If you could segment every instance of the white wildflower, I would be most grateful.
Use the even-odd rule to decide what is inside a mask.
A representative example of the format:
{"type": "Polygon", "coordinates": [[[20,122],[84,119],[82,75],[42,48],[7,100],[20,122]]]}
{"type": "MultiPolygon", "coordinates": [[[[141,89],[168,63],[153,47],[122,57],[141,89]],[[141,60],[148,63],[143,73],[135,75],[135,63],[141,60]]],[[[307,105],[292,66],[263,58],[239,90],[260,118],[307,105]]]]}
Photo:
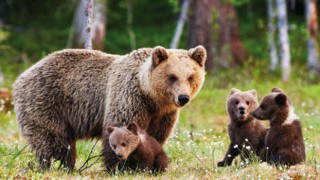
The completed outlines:
{"type": "Polygon", "coordinates": [[[232,147],[234,148],[238,148],[238,145],[236,144],[232,147]]]}

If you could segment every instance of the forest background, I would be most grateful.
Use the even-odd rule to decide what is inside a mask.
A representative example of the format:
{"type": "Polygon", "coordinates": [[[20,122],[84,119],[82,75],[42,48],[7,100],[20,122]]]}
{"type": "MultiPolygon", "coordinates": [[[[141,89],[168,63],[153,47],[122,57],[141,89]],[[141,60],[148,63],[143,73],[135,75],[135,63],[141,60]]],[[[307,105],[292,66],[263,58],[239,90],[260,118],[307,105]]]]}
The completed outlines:
{"type": "MultiPolygon", "coordinates": [[[[206,82],[200,93],[182,112],[173,136],[164,147],[171,161],[169,171],[159,176],[165,178],[257,178],[284,178],[288,177],[309,178],[319,177],[320,168],[319,143],[320,117],[319,78],[320,68],[318,56],[318,1],[314,0],[207,0],[168,0],[158,1],[136,0],[94,0],[93,39],[93,49],[99,49],[107,53],[118,54],[125,54],[137,48],[160,46],[188,49],[200,44],[206,47],[208,53],[206,82]],[[260,99],[274,87],[280,87],[287,93],[301,119],[305,138],[307,157],[306,164],[289,168],[264,165],[257,159],[254,163],[247,165],[237,160],[231,167],[219,168],[215,165],[223,158],[229,142],[227,131],[228,118],[225,108],[225,103],[229,90],[234,87],[244,90],[256,89],[260,99]],[[179,36],[177,23],[184,23],[179,36]],[[186,7],[184,17],[182,8],[186,7]],[[178,42],[173,41],[177,36],[178,42]]],[[[11,101],[12,84],[20,73],[49,53],[66,48],[83,48],[85,42],[83,32],[85,24],[81,3],[87,1],[65,0],[34,1],[0,0],[0,88],[0,156],[0,178],[67,178],[131,178],[136,177],[155,178],[147,173],[110,175],[103,171],[103,164],[99,158],[101,146],[100,141],[83,141],[77,143],[77,171],[69,174],[59,167],[59,161],[47,172],[39,172],[33,155],[20,133],[12,106],[6,101],[11,101]]]]}

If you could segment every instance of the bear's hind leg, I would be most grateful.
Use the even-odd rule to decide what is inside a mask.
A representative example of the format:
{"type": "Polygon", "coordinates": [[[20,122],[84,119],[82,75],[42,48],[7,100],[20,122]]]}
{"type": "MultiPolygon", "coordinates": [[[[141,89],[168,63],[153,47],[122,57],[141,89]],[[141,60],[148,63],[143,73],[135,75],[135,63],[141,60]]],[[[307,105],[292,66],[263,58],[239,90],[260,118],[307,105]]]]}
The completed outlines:
{"type": "Polygon", "coordinates": [[[74,140],[72,141],[68,141],[61,137],[57,137],[53,134],[47,134],[46,136],[42,135],[37,137],[39,138],[35,141],[30,141],[33,149],[35,150],[36,157],[40,164],[41,169],[46,170],[50,168],[52,160],[53,161],[60,160],[61,165],[62,165],[70,170],[74,169],[76,154],[76,145],[74,140]]]}

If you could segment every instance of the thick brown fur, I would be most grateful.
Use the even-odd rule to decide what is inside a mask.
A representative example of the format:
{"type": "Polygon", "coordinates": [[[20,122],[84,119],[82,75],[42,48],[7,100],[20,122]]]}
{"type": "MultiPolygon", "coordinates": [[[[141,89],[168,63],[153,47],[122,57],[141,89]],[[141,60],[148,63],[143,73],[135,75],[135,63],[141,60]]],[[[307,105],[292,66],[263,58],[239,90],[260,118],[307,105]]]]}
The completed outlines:
{"type": "Polygon", "coordinates": [[[258,119],[263,120],[269,120],[270,124],[270,128],[267,132],[265,143],[265,147],[263,153],[263,160],[270,163],[286,165],[294,165],[305,162],[305,147],[301,128],[301,124],[298,117],[294,114],[293,109],[286,95],[282,90],[278,88],[274,88],[270,94],[264,96],[258,108],[252,112],[252,115],[258,119]]]}
{"type": "MultiPolygon", "coordinates": [[[[99,51],[89,50],[72,49],[55,52],[42,59],[19,76],[14,85],[13,92],[15,103],[15,110],[22,134],[28,141],[41,165],[45,169],[49,167],[52,159],[60,160],[62,164],[71,169],[74,167],[76,155],[76,140],[87,138],[101,137],[106,126],[124,126],[132,121],[128,119],[139,119],[137,123],[162,145],[164,144],[172,131],[177,120],[180,109],[190,101],[200,90],[204,81],[204,63],[206,59],[206,51],[201,45],[189,50],[167,49],[159,46],[154,48],[142,48],[123,56],[107,54],[99,51]]],[[[115,157],[105,140],[103,152],[106,159],[105,164],[108,169],[112,169],[116,165],[117,159],[110,160],[108,156],[115,157]]]]}
{"type": "Polygon", "coordinates": [[[161,145],[154,138],[150,136],[142,129],[135,123],[131,123],[125,127],[113,127],[109,126],[107,129],[109,141],[111,148],[119,159],[118,170],[147,170],[155,173],[165,171],[168,166],[168,159],[161,145]]]}
{"type": "Polygon", "coordinates": [[[218,163],[219,167],[227,166],[231,165],[233,160],[236,156],[240,154],[243,161],[250,161],[254,152],[259,156],[260,152],[264,145],[265,128],[260,121],[256,120],[250,113],[258,106],[257,99],[257,94],[255,90],[245,91],[243,92],[237,89],[232,88],[227,99],[227,110],[229,115],[230,121],[228,128],[229,135],[230,139],[230,144],[228,149],[223,160],[218,163]]]}

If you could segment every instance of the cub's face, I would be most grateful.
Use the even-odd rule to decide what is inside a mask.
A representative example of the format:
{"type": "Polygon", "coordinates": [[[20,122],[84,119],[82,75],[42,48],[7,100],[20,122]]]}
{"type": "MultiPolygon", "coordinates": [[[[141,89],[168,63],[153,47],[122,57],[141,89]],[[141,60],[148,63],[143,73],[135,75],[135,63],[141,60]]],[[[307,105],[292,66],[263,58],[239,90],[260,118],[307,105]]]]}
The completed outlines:
{"type": "Polygon", "coordinates": [[[289,107],[289,102],[287,101],[287,97],[283,92],[282,90],[275,88],[274,88],[271,93],[263,97],[263,98],[258,108],[253,111],[252,114],[254,117],[260,120],[271,120],[277,117],[278,116],[283,116],[282,119],[285,120],[286,117],[283,117],[288,115],[289,107]]]}
{"type": "Polygon", "coordinates": [[[122,128],[114,127],[108,127],[107,130],[109,134],[109,142],[110,146],[120,160],[126,160],[131,153],[136,149],[139,143],[139,137],[136,130],[129,129],[132,128],[128,126],[126,127],[120,127],[122,128]]]}
{"type": "Polygon", "coordinates": [[[227,110],[232,120],[243,121],[244,121],[248,120],[251,115],[250,113],[257,107],[257,94],[255,90],[252,90],[243,92],[237,89],[233,88],[230,92],[227,101],[227,110]]]}
{"type": "Polygon", "coordinates": [[[197,46],[197,47],[188,51],[182,50],[167,50],[161,47],[157,47],[153,49],[152,56],[152,66],[150,74],[150,84],[154,95],[160,103],[168,104],[172,104],[178,107],[181,107],[185,105],[198,93],[202,86],[205,78],[205,73],[204,66],[206,58],[206,50],[201,46],[197,46]]]}

